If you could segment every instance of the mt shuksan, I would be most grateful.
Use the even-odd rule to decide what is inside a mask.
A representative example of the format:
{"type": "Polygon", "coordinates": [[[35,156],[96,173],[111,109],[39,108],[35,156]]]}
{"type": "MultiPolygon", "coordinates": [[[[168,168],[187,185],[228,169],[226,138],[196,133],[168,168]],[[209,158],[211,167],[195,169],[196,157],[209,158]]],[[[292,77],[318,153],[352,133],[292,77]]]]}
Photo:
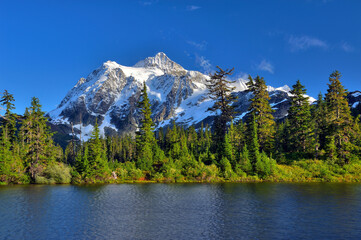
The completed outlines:
{"type": "MultiPolygon", "coordinates": [[[[147,85],[149,97],[152,105],[153,119],[157,128],[170,124],[172,120],[186,126],[194,125],[198,128],[202,121],[206,124],[211,124],[214,118],[214,114],[206,110],[215,103],[207,96],[206,80],[208,76],[196,71],[189,71],[171,60],[163,53],[158,53],[153,57],[149,57],[137,63],[132,67],[123,66],[111,61],[106,62],[99,68],[95,70],[86,78],[81,78],[77,83],[67,94],[56,109],[48,113],[52,124],[60,125],[70,133],[69,127],[73,124],[75,131],[84,139],[88,138],[97,118],[101,133],[108,135],[134,133],[138,126],[140,115],[137,109],[137,103],[143,82],[147,85]]],[[[283,118],[287,113],[289,106],[289,86],[276,89],[269,87],[271,105],[277,111],[273,114],[277,118],[283,118]]],[[[233,85],[237,88],[233,94],[237,95],[238,99],[234,106],[237,113],[236,118],[243,118],[247,111],[251,94],[247,91],[246,80],[238,79],[233,85]]]]}

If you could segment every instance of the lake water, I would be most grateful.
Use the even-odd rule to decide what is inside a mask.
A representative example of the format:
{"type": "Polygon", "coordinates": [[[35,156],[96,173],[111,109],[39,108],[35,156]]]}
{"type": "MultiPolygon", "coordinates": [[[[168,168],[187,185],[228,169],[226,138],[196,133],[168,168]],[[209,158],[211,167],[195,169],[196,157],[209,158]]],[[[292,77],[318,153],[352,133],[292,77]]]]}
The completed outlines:
{"type": "Polygon", "coordinates": [[[319,183],[297,184],[256,183],[249,184],[241,183],[234,184],[133,184],[82,186],[63,185],[55,186],[0,186],[0,239],[7,239],[361,239],[361,184],[323,184],[319,183]]]}

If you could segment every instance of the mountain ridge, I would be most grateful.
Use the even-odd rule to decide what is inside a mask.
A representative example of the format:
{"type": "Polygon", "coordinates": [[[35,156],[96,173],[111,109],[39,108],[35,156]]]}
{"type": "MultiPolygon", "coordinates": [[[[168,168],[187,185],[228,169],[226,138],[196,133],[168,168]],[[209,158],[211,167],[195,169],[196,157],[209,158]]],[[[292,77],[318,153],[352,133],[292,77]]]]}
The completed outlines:
{"type": "MultiPolygon", "coordinates": [[[[186,126],[194,125],[199,126],[202,121],[211,124],[215,113],[207,112],[208,108],[213,105],[213,101],[208,97],[206,83],[209,76],[199,72],[187,70],[177,63],[173,61],[164,53],[160,52],[153,57],[149,57],[136,63],[132,66],[124,66],[112,61],[105,62],[85,78],[81,78],[66,95],[57,108],[48,113],[52,124],[59,125],[73,126],[78,135],[82,130],[82,138],[87,139],[90,135],[92,127],[97,119],[102,134],[107,135],[134,133],[138,127],[140,116],[136,106],[139,97],[142,84],[146,83],[152,107],[152,116],[157,128],[169,125],[173,120],[179,124],[186,126]]],[[[276,110],[274,115],[277,120],[286,116],[289,105],[290,88],[286,85],[279,88],[268,86],[271,106],[276,110]]],[[[248,109],[250,96],[246,85],[247,79],[238,78],[233,85],[237,89],[232,93],[238,95],[238,100],[235,104],[235,108],[238,113],[234,118],[238,120],[244,117],[248,109]]]]}

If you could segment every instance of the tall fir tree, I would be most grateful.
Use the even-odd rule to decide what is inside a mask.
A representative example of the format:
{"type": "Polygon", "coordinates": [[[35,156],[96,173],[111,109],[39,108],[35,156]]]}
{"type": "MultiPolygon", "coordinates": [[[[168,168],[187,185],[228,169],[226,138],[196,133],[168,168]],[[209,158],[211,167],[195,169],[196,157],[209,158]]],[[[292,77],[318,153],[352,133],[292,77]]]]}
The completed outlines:
{"type": "Polygon", "coordinates": [[[327,125],[327,106],[322,94],[320,92],[317,100],[317,104],[312,107],[311,111],[313,124],[314,128],[315,146],[315,157],[318,158],[319,156],[320,150],[325,148],[326,143],[327,125]]]}
{"type": "Polygon", "coordinates": [[[207,110],[215,112],[218,114],[214,122],[214,126],[216,141],[223,142],[224,137],[227,131],[227,123],[232,120],[234,113],[234,108],[232,105],[236,99],[236,97],[230,93],[236,88],[229,85],[234,82],[226,78],[231,75],[232,75],[234,68],[224,70],[217,66],[218,70],[214,74],[210,75],[210,79],[207,82],[207,87],[209,90],[209,95],[211,99],[215,100],[214,105],[207,110]]]}
{"type": "Polygon", "coordinates": [[[260,154],[259,149],[260,151],[260,146],[258,141],[257,126],[254,113],[252,113],[247,125],[247,136],[249,148],[249,158],[251,162],[253,169],[255,169],[255,165],[259,158],[260,154]]]}
{"type": "Polygon", "coordinates": [[[89,164],[88,171],[86,172],[91,181],[94,180],[103,180],[109,177],[110,172],[107,159],[105,143],[100,135],[100,131],[98,125],[97,120],[96,120],[88,145],[88,159],[84,159],[82,160],[84,169],[86,169],[86,160],[88,160],[89,164]]]}
{"type": "Polygon", "coordinates": [[[34,97],[32,99],[30,108],[27,108],[24,115],[24,119],[21,124],[20,131],[20,136],[22,144],[22,150],[30,177],[34,180],[44,169],[49,164],[55,161],[58,157],[58,150],[55,146],[52,137],[53,133],[51,132],[50,128],[47,124],[47,120],[44,116],[44,112],[41,110],[41,106],[38,98],[34,97]]]}
{"type": "MultiPolygon", "coordinates": [[[[268,154],[272,153],[274,147],[275,127],[275,123],[274,118],[272,114],[274,111],[271,107],[269,103],[270,98],[268,93],[266,84],[263,78],[258,76],[254,79],[249,75],[249,82],[246,83],[249,89],[253,94],[253,98],[251,99],[251,103],[249,109],[249,116],[251,115],[254,114],[255,121],[257,124],[257,128],[258,140],[260,145],[260,149],[268,154]]],[[[248,117],[248,121],[253,121],[250,117],[248,117]]]]}
{"type": "Polygon", "coordinates": [[[6,133],[6,137],[10,139],[9,140],[11,144],[15,144],[17,141],[17,133],[16,122],[17,118],[15,114],[11,111],[15,109],[14,100],[15,102],[15,100],[12,93],[11,95],[7,90],[5,90],[0,99],[0,104],[4,106],[5,108],[5,114],[2,118],[0,125],[1,125],[0,129],[0,133],[2,128],[6,128],[7,129],[6,133]]]}
{"type": "Polygon", "coordinates": [[[351,111],[346,97],[347,95],[347,91],[340,82],[341,74],[336,70],[330,75],[329,80],[328,87],[325,99],[327,107],[327,132],[328,138],[334,138],[334,140],[337,150],[338,157],[341,159],[342,163],[347,163],[350,158],[351,150],[352,152],[353,145],[350,141],[353,133],[353,119],[351,115],[351,111]]]}
{"type": "Polygon", "coordinates": [[[291,105],[288,111],[289,126],[289,130],[288,143],[290,145],[289,149],[293,152],[302,152],[304,153],[309,152],[313,152],[313,129],[311,121],[311,114],[310,110],[309,97],[305,96],[306,90],[299,80],[292,87],[294,88],[290,91],[291,95],[291,105]]]}
{"type": "Polygon", "coordinates": [[[243,171],[247,173],[247,174],[251,174],[252,172],[252,165],[250,159],[250,157],[247,145],[246,143],[243,147],[242,152],[240,154],[240,159],[239,163],[242,170],[243,171]]]}
{"type": "Polygon", "coordinates": [[[154,125],[153,121],[151,117],[152,112],[151,111],[151,105],[148,96],[147,87],[144,81],[143,86],[141,92],[140,99],[138,103],[140,110],[142,118],[140,124],[139,129],[136,133],[136,147],[137,161],[136,163],[138,168],[142,170],[151,171],[153,163],[153,151],[156,141],[154,134],[154,125]]]}
{"type": "Polygon", "coordinates": [[[235,168],[236,164],[236,160],[234,154],[233,147],[230,141],[230,135],[232,134],[227,133],[224,138],[222,149],[222,151],[221,156],[227,158],[233,168],[235,168]]]}

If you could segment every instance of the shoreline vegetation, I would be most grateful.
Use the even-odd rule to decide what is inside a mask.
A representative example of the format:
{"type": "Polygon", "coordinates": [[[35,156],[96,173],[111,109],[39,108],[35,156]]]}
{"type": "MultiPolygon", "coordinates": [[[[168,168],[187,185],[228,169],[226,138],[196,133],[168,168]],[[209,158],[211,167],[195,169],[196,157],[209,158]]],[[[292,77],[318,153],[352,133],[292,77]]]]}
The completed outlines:
{"type": "Polygon", "coordinates": [[[194,125],[187,128],[174,123],[166,129],[160,128],[155,131],[149,98],[147,92],[147,85],[143,84],[136,114],[141,117],[135,137],[131,135],[102,137],[96,121],[89,141],[82,142],[73,136],[64,150],[52,140],[54,133],[50,130],[38,99],[34,97],[22,117],[12,112],[15,108],[13,95],[5,90],[0,100],[1,105],[5,113],[1,118],[0,135],[0,185],[13,184],[59,184],[63,183],[82,184],[107,183],[150,183],[157,182],[172,183],[269,182],[361,182],[361,147],[360,108],[352,112],[346,98],[347,93],[340,81],[340,74],[337,70],[330,75],[327,94],[318,96],[316,103],[310,103],[304,86],[298,80],[291,90],[291,105],[286,118],[276,122],[272,116],[273,110],[268,101],[269,97],[266,84],[262,77],[249,78],[247,85],[251,96],[251,103],[245,118],[237,121],[233,118],[234,114],[233,104],[237,98],[231,93],[234,90],[228,77],[234,71],[219,68],[208,80],[209,97],[214,101],[214,105],[208,110],[216,116],[212,126],[203,125],[196,129],[194,125]]]}

